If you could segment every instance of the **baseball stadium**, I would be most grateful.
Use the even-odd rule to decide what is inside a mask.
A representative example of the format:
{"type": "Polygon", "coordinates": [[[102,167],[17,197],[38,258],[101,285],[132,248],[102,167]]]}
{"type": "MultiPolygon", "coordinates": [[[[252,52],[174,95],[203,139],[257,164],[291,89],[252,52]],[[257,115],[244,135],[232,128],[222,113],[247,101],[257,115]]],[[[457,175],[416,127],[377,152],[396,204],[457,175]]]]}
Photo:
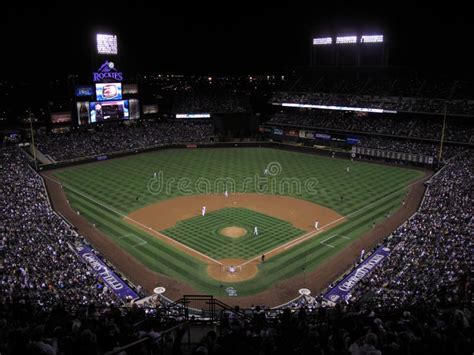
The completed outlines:
{"type": "MultiPolygon", "coordinates": [[[[415,354],[471,354],[474,348],[472,280],[473,252],[472,183],[474,176],[474,77],[462,70],[433,71],[417,63],[400,65],[401,40],[389,29],[352,25],[353,30],[307,25],[307,65],[294,65],[290,56],[275,70],[265,62],[259,74],[244,68],[244,57],[228,58],[227,75],[218,68],[218,59],[203,50],[205,71],[192,69],[196,63],[180,62],[184,49],[163,41],[163,59],[157,58],[157,48],[139,46],[130,40],[146,30],[154,33],[149,22],[134,22],[132,28],[117,23],[102,27],[78,20],[80,27],[72,32],[83,44],[70,52],[73,73],[65,78],[58,66],[56,79],[12,79],[6,71],[0,85],[0,218],[0,354],[415,354]],[[166,71],[166,58],[176,60],[166,71]]],[[[159,15],[162,31],[174,22],[174,17],[159,15]]],[[[266,52],[254,40],[252,50],[263,58],[266,52]]],[[[152,16],[138,7],[127,10],[143,17],[152,16]]],[[[211,41],[221,37],[201,28],[211,41]]],[[[6,16],[12,25],[19,13],[6,16]]],[[[222,53],[234,53],[223,44],[222,53]]]]}

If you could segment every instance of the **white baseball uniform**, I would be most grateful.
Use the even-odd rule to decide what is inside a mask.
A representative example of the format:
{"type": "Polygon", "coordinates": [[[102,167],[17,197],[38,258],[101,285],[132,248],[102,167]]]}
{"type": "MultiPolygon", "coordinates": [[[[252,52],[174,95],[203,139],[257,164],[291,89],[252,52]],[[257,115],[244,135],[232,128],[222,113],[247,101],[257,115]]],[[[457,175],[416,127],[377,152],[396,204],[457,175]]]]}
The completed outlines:
{"type": "Polygon", "coordinates": [[[315,226],[314,224],[315,228],[316,229],[320,229],[318,228],[319,226],[319,221],[315,221],[315,226]]]}
{"type": "Polygon", "coordinates": [[[203,206],[202,209],[202,216],[205,216],[206,212],[206,206],[203,206]]]}
{"type": "Polygon", "coordinates": [[[227,199],[228,195],[228,193],[227,189],[224,193],[224,194],[227,199]]]}
{"type": "Polygon", "coordinates": [[[256,225],[254,228],[254,234],[253,232],[254,236],[258,236],[258,229],[256,225]]]}

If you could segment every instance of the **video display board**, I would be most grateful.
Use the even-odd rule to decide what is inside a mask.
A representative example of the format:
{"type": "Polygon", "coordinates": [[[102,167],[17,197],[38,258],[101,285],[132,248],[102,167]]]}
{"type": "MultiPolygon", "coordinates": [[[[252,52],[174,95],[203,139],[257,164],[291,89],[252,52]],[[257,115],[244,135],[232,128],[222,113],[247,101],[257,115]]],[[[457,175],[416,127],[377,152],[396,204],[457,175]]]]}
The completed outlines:
{"type": "Polygon", "coordinates": [[[96,89],[96,97],[97,101],[116,100],[121,100],[122,98],[122,84],[120,83],[97,83],[96,85],[95,83],[96,89]]]}
{"type": "Polygon", "coordinates": [[[109,34],[97,34],[96,39],[97,37],[97,53],[99,54],[114,55],[118,54],[118,52],[117,35],[109,34]]]}
{"type": "Polygon", "coordinates": [[[116,101],[112,101],[90,102],[89,106],[90,112],[90,123],[96,123],[105,121],[110,120],[128,120],[130,116],[129,113],[129,100],[118,100],[116,101]]]}

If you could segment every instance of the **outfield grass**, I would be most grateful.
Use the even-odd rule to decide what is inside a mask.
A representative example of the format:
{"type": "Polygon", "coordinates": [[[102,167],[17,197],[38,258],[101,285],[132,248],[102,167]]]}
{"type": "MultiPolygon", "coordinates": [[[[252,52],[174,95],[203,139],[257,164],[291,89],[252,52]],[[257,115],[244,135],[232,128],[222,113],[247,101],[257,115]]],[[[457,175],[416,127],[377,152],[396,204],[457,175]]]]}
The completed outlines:
{"type": "MultiPolygon", "coordinates": [[[[406,193],[407,185],[424,174],[418,170],[334,159],[307,154],[262,148],[165,150],[69,168],[56,172],[55,176],[62,181],[72,207],[80,210],[82,215],[94,222],[111,238],[151,269],[187,282],[200,291],[218,295],[224,292],[220,282],[207,277],[205,264],[173,248],[122,220],[122,216],[150,204],[187,193],[222,192],[224,188],[222,184],[214,184],[216,179],[231,177],[238,192],[257,192],[263,180],[263,171],[270,162],[278,162],[281,172],[272,178],[276,185],[286,180],[300,181],[302,185],[309,179],[317,179],[316,191],[306,191],[303,186],[301,193],[281,183],[286,188],[273,190],[274,192],[308,200],[333,209],[348,218],[347,222],[268,260],[255,279],[232,285],[241,296],[260,292],[276,282],[299,273],[304,270],[309,271],[367,231],[374,221],[382,221],[387,211],[393,213],[399,206],[406,193]],[[160,194],[150,193],[148,186],[154,173],[160,170],[165,184],[160,194]],[[331,248],[319,243],[335,234],[345,235],[351,239],[336,237],[330,240],[331,248]],[[178,183],[183,177],[187,179],[187,189],[178,190],[178,183]],[[348,165],[351,172],[345,172],[348,165]]],[[[212,245],[202,244],[200,248],[207,247],[206,254],[211,253],[216,257],[224,257],[212,245]]],[[[187,227],[183,221],[178,227],[187,227]]],[[[288,238],[292,238],[290,228],[288,238]]],[[[171,228],[166,234],[173,233],[171,228]]]]}

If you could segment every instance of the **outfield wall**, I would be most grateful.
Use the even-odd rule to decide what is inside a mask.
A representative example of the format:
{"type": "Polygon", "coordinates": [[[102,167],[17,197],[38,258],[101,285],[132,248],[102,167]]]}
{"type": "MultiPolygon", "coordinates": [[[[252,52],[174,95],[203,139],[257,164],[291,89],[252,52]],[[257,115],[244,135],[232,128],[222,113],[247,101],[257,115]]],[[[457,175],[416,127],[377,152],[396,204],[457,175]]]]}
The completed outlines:
{"type": "MultiPolygon", "coordinates": [[[[309,146],[291,144],[279,142],[228,142],[224,143],[196,143],[159,145],[141,149],[129,150],[100,155],[91,156],[53,163],[40,165],[38,168],[39,171],[44,171],[100,161],[123,157],[142,153],[170,149],[184,149],[207,148],[269,148],[286,150],[326,156],[331,156],[334,152],[337,158],[341,158],[350,159],[352,152],[327,148],[321,148],[309,146]]],[[[369,158],[363,157],[360,161],[370,161],[392,165],[398,165],[396,161],[382,158],[378,159],[374,157],[369,158]]],[[[405,161],[406,165],[417,166],[432,168],[430,165],[416,164],[409,164],[405,161]]],[[[30,164],[34,167],[34,163],[30,164]]]]}

